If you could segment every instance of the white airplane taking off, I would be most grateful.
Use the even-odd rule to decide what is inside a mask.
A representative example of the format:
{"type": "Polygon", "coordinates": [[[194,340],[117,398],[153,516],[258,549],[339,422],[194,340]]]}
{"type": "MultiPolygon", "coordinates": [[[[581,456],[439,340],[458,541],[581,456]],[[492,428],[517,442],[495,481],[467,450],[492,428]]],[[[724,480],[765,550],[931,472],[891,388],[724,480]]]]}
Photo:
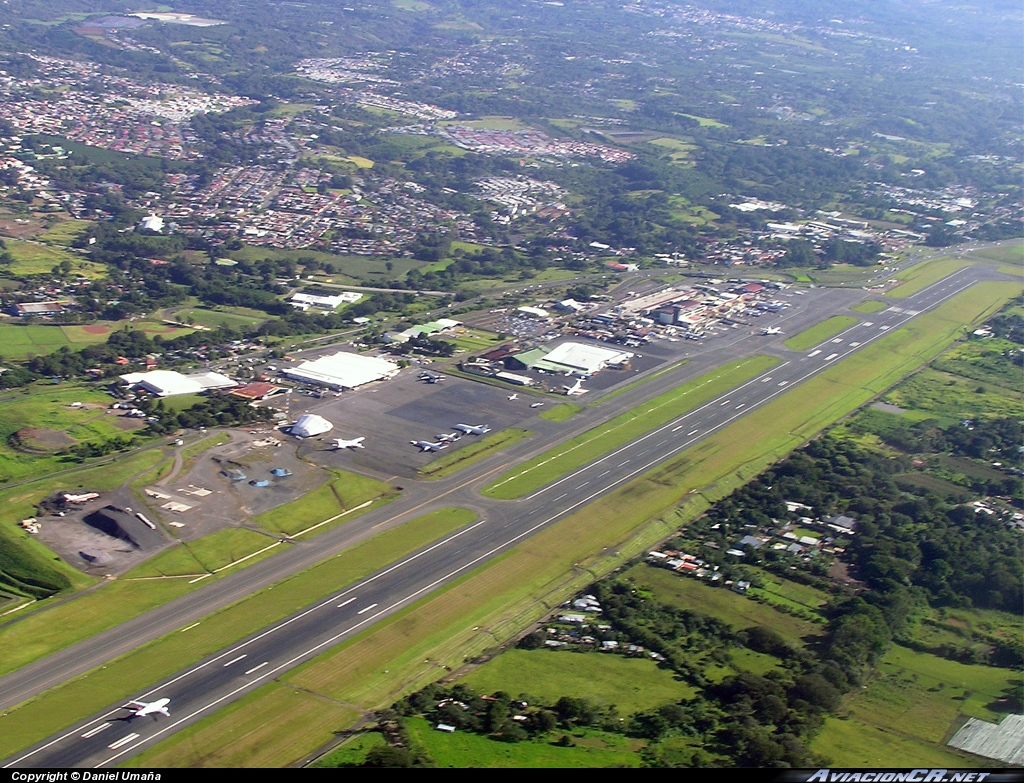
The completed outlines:
{"type": "Polygon", "coordinates": [[[341,439],[333,439],[334,446],[334,450],[355,449],[362,449],[366,448],[362,444],[366,437],[362,436],[351,440],[341,439]]]}
{"type": "Polygon", "coordinates": [[[422,452],[438,451],[448,446],[448,443],[438,442],[432,442],[424,440],[420,440],[418,441],[410,441],[411,444],[419,447],[422,452]]]}
{"type": "Polygon", "coordinates": [[[491,428],[487,425],[483,424],[478,425],[456,424],[453,428],[466,434],[481,435],[490,431],[491,428]]]}
{"type": "Polygon", "coordinates": [[[783,334],[782,330],[778,327],[767,327],[761,330],[761,335],[772,335],[783,334]]]}
{"type": "Polygon", "coordinates": [[[133,710],[133,717],[143,717],[149,715],[162,714],[165,716],[170,717],[167,706],[170,702],[170,698],[162,698],[153,702],[131,701],[122,708],[125,709],[133,710]]]}
{"type": "Polygon", "coordinates": [[[577,395],[586,393],[588,390],[582,388],[582,379],[578,379],[573,386],[563,385],[566,395],[569,396],[577,395]]]}

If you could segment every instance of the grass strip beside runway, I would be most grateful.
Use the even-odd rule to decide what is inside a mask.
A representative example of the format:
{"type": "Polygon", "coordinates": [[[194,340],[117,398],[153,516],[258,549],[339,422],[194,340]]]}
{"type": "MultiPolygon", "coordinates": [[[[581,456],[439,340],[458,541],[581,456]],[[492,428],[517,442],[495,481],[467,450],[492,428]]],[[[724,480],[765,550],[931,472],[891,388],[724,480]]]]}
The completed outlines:
{"type": "Polygon", "coordinates": [[[638,407],[557,446],[511,470],[486,487],[482,494],[497,499],[511,499],[526,495],[665,424],[778,364],[777,357],[755,356],[724,365],[643,404],[638,407]]]}
{"type": "MultiPolygon", "coordinates": [[[[586,585],[653,545],[792,450],[935,356],[962,333],[965,325],[981,322],[1020,291],[1020,286],[984,282],[833,366],[664,465],[523,542],[514,549],[282,678],[316,698],[333,700],[366,709],[378,709],[510,639],[586,585]]],[[[191,727],[187,737],[174,736],[129,762],[133,766],[173,766],[185,763],[184,752],[193,754],[188,764],[218,757],[231,716],[213,715],[191,727]]],[[[318,749],[317,740],[299,731],[274,733],[272,741],[284,756],[296,760],[318,749]]],[[[272,692],[266,687],[254,693],[247,707],[273,725],[272,692]]],[[[248,745],[244,738],[233,738],[233,752],[240,755],[248,745]]]]}
{"type": "Polygon", "coordinates": [[[784,344],[792,350],[799,351],[806,350],[836,335],[857,323],[858,319],[852,316],[834,316],[809,328],[786,340],[784,344]]]}
{"type": "Polygon", "coordinates": [[[6,757],[119,700],[127,699],[133,693],[276,621],[284,618],[315,601],[333,593],[342,586],[359,580],[472,522],[476,515],[468,510],[447,508],[422,516],[370,538],[343,552],[206,617],[196,626],[186,631],[176,630],[92,671],[11,709],[0,717],[0,758],[6,757]]]}
{"type": "Polygon", "coordinates": [[[453,474],[464,468],[506,448],[532,435],[528,430],[510,428],[476,439],[472,443],[440,457],[420,468],[419,473],[422,478],[431,479],[442,478],[453,474]]]}

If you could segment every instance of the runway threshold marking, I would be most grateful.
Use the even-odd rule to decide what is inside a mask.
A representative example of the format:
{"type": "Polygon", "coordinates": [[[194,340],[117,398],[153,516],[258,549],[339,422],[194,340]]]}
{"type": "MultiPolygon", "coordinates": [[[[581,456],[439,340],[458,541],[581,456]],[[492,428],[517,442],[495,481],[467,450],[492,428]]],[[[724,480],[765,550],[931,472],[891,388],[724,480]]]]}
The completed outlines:
{"type": "Polygon", "coordinates": [[[821,350],[816,350],[808,354],[808,358],[812,358],[817,355],[821,353],[821,350]]]}
{"type": "Polygon", "coordinates": [[[111,727],[112,723],[104,723],[86,732],[81,735],[82,738],[90,738],[111,727]]]}

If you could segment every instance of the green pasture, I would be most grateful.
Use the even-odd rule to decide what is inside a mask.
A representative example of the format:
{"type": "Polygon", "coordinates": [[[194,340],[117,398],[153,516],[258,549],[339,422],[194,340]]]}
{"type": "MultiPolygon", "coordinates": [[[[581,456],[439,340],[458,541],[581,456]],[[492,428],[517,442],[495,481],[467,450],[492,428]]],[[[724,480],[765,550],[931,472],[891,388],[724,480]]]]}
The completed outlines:
{"type": "Polygon", "coordinates": [[[72,267],[69,276],[80,276],[98,279],[105,276],[106,270],[104,265],[85,260],[77,254],[58,246],[21,240],[5,239],[5,245],[12,258],[12,263],[5,268],[5,273],[17,276],[51,275],[53,268],[65,261],[71,262],[72,267]]]}
{"type": "Polygon", "coordinates": [[[1002,392],[1011,396],[1021,391],[1022,370],[1009,360],[1011,354],[1021,348],[1011,341],[997,338],[965,341],[953,346],[932,363],[932,367],[941,372],[949,373],[996,387],[1002,392]]]}
{"type": "Polygon", "coordinates": [[[386,741],[381,733],[371,731],[349,737],[325,756],[313,764],[313,768],[335,768],[361,766],[365,761],[367,754],[372,749],[386,745],[386,741]]]}
{"type": "MultiPolygon", "coordinates": [[[[328,471],[336,477],[317,489],[291,502],[252,518],[254,522],[264,529],[276,534],[293,535],[323,521],[369,501],[394,499],[395,491],[384,482],[346,471],[332,469],[328,471]]],[[[330,525],[319,528],[317,532],[324,532],[332,527],[350,521],[358,514],[354,513],[345,516],[330,525]]]]}
{"type": "Polygon", "coordinates": [[[129,325],[150,334],[158,334],[167,338],[185,335],[193,331],[153,321],[118,322],[98,321],[87,325],[61,325],[49,323],[26,324],[14,322],[0,323],[0,355],[7,359],[22,361],[32,357],[47,355],[65,346],[71,348],[104,343],[112,332],[129,325]]]}
{"type": "Polygon", "coordinates": [[[562,444],[515,468],[484,488],[484,494],[497,498],[509,499],[527,494],[662,425],[741,383],[747,381],[778,363],[778,358],[760,356],[731,363],[657,397],[641,406],[562,444]]]}
{"type": "MultiPolygon", "coordinates": [[[[372,256],[337,255],[309,249],[297,250],[285,250],[273,248],[253,246],[245,246],[241,250],[230,253],[231,258],[238,260],[257,261],[268,258],[297,260],[311,257],[323,262],[333,264],[336,271],[325,276],[336,284],[355,283],[378,284],[383,280],[401,277],[414,268],[420,268],[424,263],[411,258],[388,258],[372,256]],[[390,261],[394,266],[390,273],[384,265],[390,261]]],[[[325,277],[321,272],[318,277],[325,277]]]]}
{"type": "Polygon", "coordinates": [[[473,353],[486,350],[494,347],[504,341],[498,341],[496,333],[473,329],[471,330],[467,329],[457,333],[455,337],[443,337],[441,338],[455,343],[457,349],[466,352],[473,353]]]}
{"type": "MultiPolygon", "coordinates": [[[[341,585],[350,584],[473,521],[473,512],[449,508],[428,514],[366,540],[341,553],[203,619],[200,624],[185,631],[175,631],[0,715],[0,753],[5,757],[110,704],[174,672],[275,621],[283,619],[321,597],[334,593],[341,585]]],[[[5,659],[2,663],[7,671],[72,643],[71,630],[58,622],[50,622],[36,632],[48,631],[57,637],[47,648],[13,666],[5,659]]],[[[87,615],[102,625],[81,636],[83,638],[125,620],[125,616],[108,623],[103,619],[120,605],[136,607],[136,601],[114,601],[110,606],[100,602],[87,615]]],[[[308,742],[312,736],[308,723],[288,727],[287,737],[283,724],[278,725],[279,739],[299,736],[308,742]]],[[[115,585],[177,585],[188,580],[158,580],[130,583],[119,580],[96,591],[96,595],[115,585]]],[[[256,718],[277,721],[277,703],[272,699],[269,711],[255,710],[256,718]]],[[[227,719],[226,725],[237,726],[237,720],[232,715],[232,707],[212,717],[213,723],[227,719]]],[[[201,750],[201,746],[182,731],[172,741],[187,741],[190,753],[201,750]]],[[[179,749],[176,761],[160,756],[163,745],[151,751],[161,758],[160,766],[182,763],[179,749]]],[[[262,703],[266,688],[249,697],[262,703]]],[[[83,619],[72,612],[66,616],[76,625],[83,619]]],[[[139,764],[147,764],[148,753],[136,758],[139,764]]],[[[168,593],[154,605],[178,596],[168,593]]],[[[78,599],[62,606],[72,608],[84,599],[78,599]]],[[[260,747],[270,741],[261,736],[256,743],[260,747]]],[[[354,712],[343,725],[335,726],[343,729],[355,716],[354,712]]],[[[20,623],[3,630],[4,634],[24,624],[20,623]]],[[[322,700],[311,696],[311,704],[320,704],[322,700]]],[[[195,725],[204,729],[210,719],[195,725]]],[[[148,606],[131,613],[137,615],[148,606]]]]}
{"type": "Polygon", "coordinates": [[[866,300],[866,301],[853,305],[850,309],[856,312],[868,314],[879,312],[886,309],[890,306],[888,303],[876,300],[866,300]]]}
{"type": "MultiPolygon", "coordinates": [[[[111,399],[108,395],[81,385],[71,383],[56,385],[39,382],[17,390],[8,390],[0,395],[0,482],[29,479],[36,475],[42,476],[74,467],[74,463],[69,463],[51,453],[16,450],[10,443],[10,437],[23,428],[28,427],[55,431],[69,435],[76,442],[98,442],[130,433],[114,424],[117,418],[106,411],[111,399]],[[83,402],[83,407],[75,408],[69,407],[76,402],[83,402]]],[[[55,447],[54,452],[64,447],[55,447]]]]}
{"type": "Polygon", "coordinates": [[[1020,274],[1021,266],[1024,265],[1024,243],[1017,243],[1004,245],[999,247],[990,247],[971,251],[971,256],[977,256],[1013,265],[1011,268],[1015,270],[1017,274],[1020,274]]]}
{"type": "Polygon", "coordinates": [[[858,319],[852,316],[834,316],[786,340],[784,344],[792,350],[801,351],[809,349],[842,332],[857,323],[858,319]]]}
{"type": "Polygon", "coordinates": [[[926,368],[909,378],[885,395],[885,401],[903,408],[940,417],[948,423],[974,417],[1008,416],[1013,417],[1024,416],[1024,399],[1019,389],[1011,389],[993,384],[985,384],[956,374],[941,372],[931,368],[926,368]]]}
{"type": "Polygon", "coordinates": [[[725,128],[730,126],[726,124],[714,119],[700,116],[676,112],[673,113],[696,121],[700,127],[725,128]]]}
{"type": "Polygon", "coordinates": [[[188,308],[174,312],[173,318],[180,322],[213,328],[226,327],[241,330],[245,330],[265,322],[269,318],[267,314],[245,308],[228,308],[220,309],[188,308]]]}
{"type": "Polygon", "coordinates": [[[56,223],[38,236],[38,239],[43,242],[66,246],[70,244],[87,226],[91,225],[91,221],[72,219],[68,219],[56,223]]]}
{"type": "Polygon", "coordinates": [[[877,764],[879,758],[891,762],[897,750],[907,753],[899,763],[913,766],[932,758],[966,758],[943,744],[960,719],[969,716],[996,723],[1005,713],[993,711],[990,707],[1019,686],[1020,672],[991,666],[963,664],[925,653],[919,653],[894,644],[877,666],[866,687],[847,698],[843,708],[844,718],[849,725],[843,731],[829,723],[811,746],[813,750],[829,751],[835,763],[853,763],[857,755],[865,760],[857,763],[877,764]],[[851,740],[845,755],[834,733],[851,740]],[[870,761],[864,755],[870,753],[870,761]]]}
{"type": "Polygon", "coordinates": [[[561,696],[584,697],[603,706],[616,705],[622,715],[627,716],[639,711],[653,709],[664,704],[694,698],[696,689],[678,680],[670,670],[659,667],[656,662],[648,658],[631,658],[607,653],[512,649],[504,652],[469,673],[458,681],[483,694],[505,691],[514,697],[527,693],[530,703],[554,704],[561,696]]]}
{"type": "MultiPolygon", "coordinates": [[[[431,757],[438,768],[564,768],[569,769],[623,767],[639,767],[642,760],[623,736],[592,731],[580,733],[593,739],[589,742],[576,741],[572,747],[560,747],[547,740],[512,743],[506,743],[468,732],[442,733],[422,718],[407,718],[405,724],[413,742],[431,757]]],[[[565,733],[556,731],[551,738],[565,733]]]]}
{"type": "Polygon", "coordinates": [[[650,590],[656,599],[667,604],[709,615],[723,621],[738,631],[760,625],[773,629],[795,647],[801,647],[805,642],[816,639],[824,632],[819,625],[783,612],[722,587],[712,587],[698,579],[680,575],[664,569],[641,564],[626,572],[625,576],[634,580],[638,587],[650,590]]]}
{"type": "Polygon", "coordinates": [[[583,406],[567,403],[562,403],[546,410],[538,414],[539,418],[551,421],[558,422],[565,421],[584,409],[583,406]]]}
{"type": "Polygon", "coordinates": [[[894,274],[899,283],[895,288],[886,292],[885,296],[892,298],[905,298],[934,284],[957,271],[969,266],[973,263],[967,259],[948,257],[941,257],[915,265],[894,274]]]}
{"type": "Polygon", "coordinates": [[[748,672],[762,676],[766,676],[769,672],[781,670],[781,660],[769,654],[757,652],[743,647],[739,647],[730,651],[729,655],[732,668],[738,672],[748,672]]]}
{"type": "Polygon", "coordinates": [[[474,440],[469,444],[435,459],[420,469],[419,473],[421,477],[432,479],[445,477],[498,452],[532,435],[529,431],[513,428],[499,431],[474,440]]]}

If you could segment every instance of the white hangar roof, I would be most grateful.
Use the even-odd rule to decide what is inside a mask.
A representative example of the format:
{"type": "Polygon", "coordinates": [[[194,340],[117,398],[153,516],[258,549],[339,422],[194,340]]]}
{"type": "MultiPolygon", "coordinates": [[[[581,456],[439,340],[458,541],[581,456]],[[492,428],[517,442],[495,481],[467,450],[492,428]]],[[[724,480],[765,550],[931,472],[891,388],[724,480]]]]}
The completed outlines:
{"type": "Polygon", "coordinates": [[[284,376],[300,381],[337,389],[350,389],[375,381],[391,377],[399,371],[399,366],[393,362],[379,358],[344,352],[340,352],[311,361],[304,362],[299,366],[282,370],[284,376]]]}

